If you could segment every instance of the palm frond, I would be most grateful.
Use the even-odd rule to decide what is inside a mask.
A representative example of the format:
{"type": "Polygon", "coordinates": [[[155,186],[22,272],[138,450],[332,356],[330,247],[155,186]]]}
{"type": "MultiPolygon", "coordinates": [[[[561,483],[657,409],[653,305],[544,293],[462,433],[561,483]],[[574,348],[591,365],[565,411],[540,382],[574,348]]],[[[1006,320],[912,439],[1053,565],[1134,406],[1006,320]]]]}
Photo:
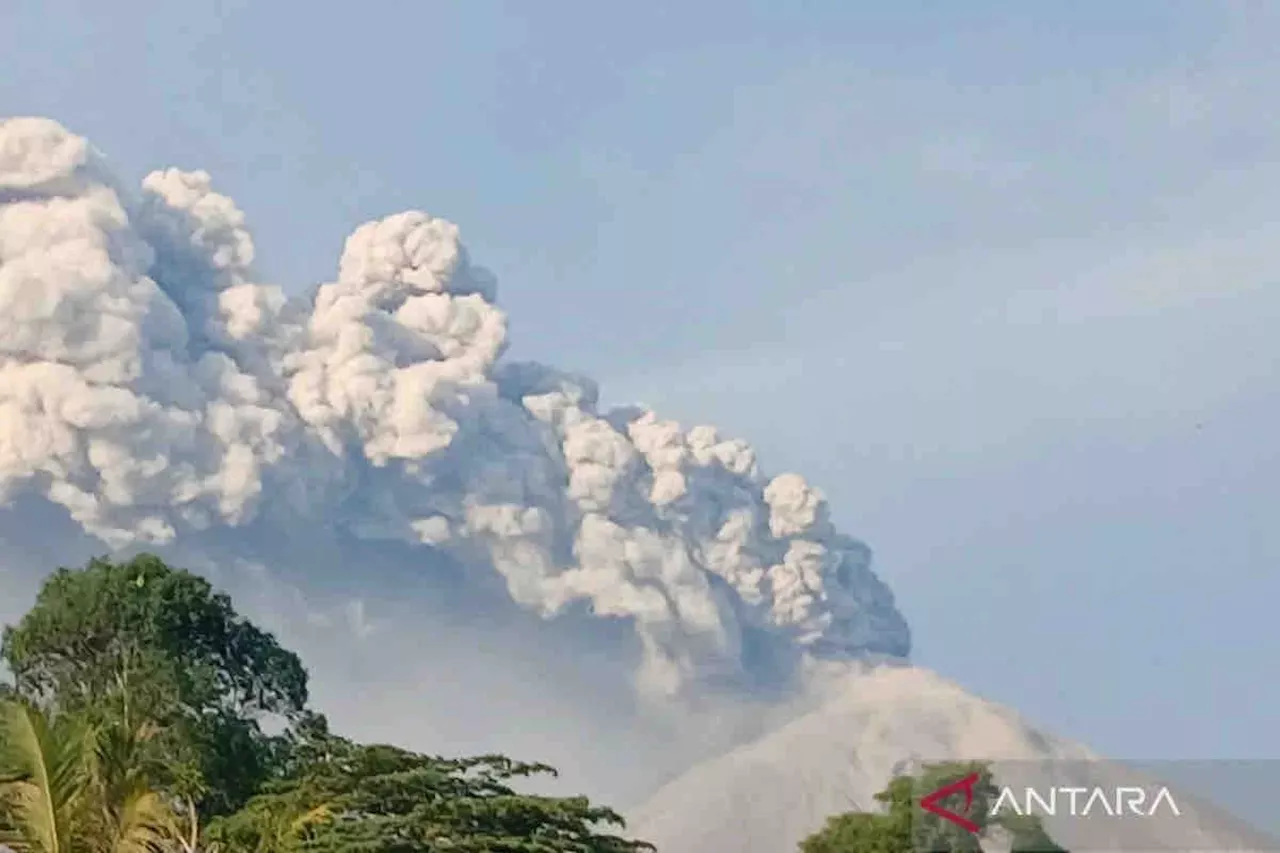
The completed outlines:
{"type": "Polygon", "coordinates": [[[147,747],[161,730],[150,723],[134,727],[118,721],[99,727],[94,733],[91,763],[94,795],[98,811],[98,825],[93,833],[93,847],[105,853],[164,853],[180,845],[183,834],[175,807],[151,786],[158,757],[147,747]]]}
{"type": "Polygon", "coordinates": [[[1,823],[7,827],[3,842],[18,853],[70,853],[72,832],[77,811],[81,809],[88,776],[86,770],[86,730],[68,719],[52,723],[41,711],[20,700],[2,700],[0,704],[0,775],[5,781],[0,784],[0,808],[4,808],[1,823]]]}
{"type": "Polygon", "coordinates": [[[122,802],[113,804],[112,836],[110,840],[110,853],[163,853],[171,848],[179,839],[173,810],[160,794],[139,785],[122,802]]]}

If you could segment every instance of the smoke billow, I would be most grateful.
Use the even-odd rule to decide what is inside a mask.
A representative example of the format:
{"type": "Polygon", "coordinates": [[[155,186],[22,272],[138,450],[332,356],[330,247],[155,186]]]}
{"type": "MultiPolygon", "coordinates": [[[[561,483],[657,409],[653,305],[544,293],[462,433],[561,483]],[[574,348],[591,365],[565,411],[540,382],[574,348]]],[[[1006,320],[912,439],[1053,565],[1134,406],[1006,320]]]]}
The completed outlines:
{"type": "Polygon", "coordinates": [[[81,530],[112,549],[185,547],[227,559],[269,542],[277,550],[321,536],[346,543],[347,572],[371,574],[378,564],[361,556],[364,545],[397,555],[405,570],[444,571],[481,591],[500,587],[520,608],[544,618],[571,611],[627,626],[639,651],[637,682],[649,696],[696,692],[700,685],[746,685],[784,676],[803,660],[908,654],[910,635],[887,587],[871,572],[868,548],[833,528],[823,496],[798,475],[764,476],[750,447],[702,425],[689,430],[638,407],[602,410],[592,380],[545,365],[504,360],[508,321],[496,302],[495,276],[471,261],[453,224],[416,211],[361,225],[346,241],[335,279],[300,299],[254,279],[254,242],[234,201],[213,191],[208,174],[167,169],[147,175],[139,190],[120,186],[92,146],[49,119],[0,120],[0,504],[40,501],[62,507],[81,530]]]}

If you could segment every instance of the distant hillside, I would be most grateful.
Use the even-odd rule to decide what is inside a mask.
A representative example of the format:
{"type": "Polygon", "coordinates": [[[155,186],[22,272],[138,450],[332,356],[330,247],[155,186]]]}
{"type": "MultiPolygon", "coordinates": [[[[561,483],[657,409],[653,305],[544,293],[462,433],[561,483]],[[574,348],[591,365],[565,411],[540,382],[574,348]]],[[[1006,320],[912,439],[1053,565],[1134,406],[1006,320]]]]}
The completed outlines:
{"type": "MultiPolygon", "coordinates": [[[[828,702],[757,740],[693,768],[658,791],[649,801],[629,814],[634,834],[656,844],[661,853],[795,853],[799,841],[820,828],[828,816],[853,810],[876,811],[874,796],[895,775],[920,763],[952,759],[1059,760],[1065,768],[1094,768],[1099,773],[1119,765],[1091,763],[1099,757],[1089,749],[1036,730],[1014,711],[978,697],[929,670],[905,666],[882,666],[849,676],[828,702]]],[[[1216,812],[1204,813],[1197,808],[1198,838],[1187,839],[1188,849],[1277,850],[1271,842],[1247,833],[1242,825],[1216,812]]],[[[1152,849],[1173,849],[1173,839],[1152,837],[1152,849]]],[[[1152,833],[1167,832],[1175,828],[1153,826],[1152,833]]]]}

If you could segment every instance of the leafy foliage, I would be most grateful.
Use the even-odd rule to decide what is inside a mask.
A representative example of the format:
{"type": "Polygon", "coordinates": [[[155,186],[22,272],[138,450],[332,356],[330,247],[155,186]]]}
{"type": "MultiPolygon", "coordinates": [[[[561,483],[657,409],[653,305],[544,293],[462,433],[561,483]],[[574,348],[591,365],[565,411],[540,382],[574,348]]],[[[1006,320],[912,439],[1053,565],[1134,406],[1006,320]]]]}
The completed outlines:
{"type": "MultiPolygon", "coordinates": [[[[1012,836],[1012,853],[1066,853],[1047,834],[1038,818],[1032,816],[1000,815],[988,824],[987,816],[998,793],[988,767],[980,762],[934,764],[924,767],[918,776],[901,775],[895,778],[875,798],[885,811],[878,813],[851,812],[829,818],[824,828],[800,843],[800,853],[976,853],[981,850],[979,835],[920,808],[920,800],[928,794],[977,772],[979,778],[973,788],[973,801],[967,813],[979,827],[979,834],[997,825],[1012,836]]],[[[949,806],[950,797],[940,805],[949,806]]],[[[963,803],[963,793],[957,797],[963,803]]]]}
{"type": "Polygon", "coordinates": [[[862,853],[900,853],[909,849],[909,836],[902,837],[893,832],[888,816],[870,813],[849,812],[830,818],[823,829],[803,841],[800,846],[801,853],[848,853],[853,850],[862,853]]]}
{"type": "Polygon", "coordinates": [[[361,745],[331,734],[324,718],[307,709],[307,674],[297,657],[236,613],[229,600],[200,578],[145,554],[124,564],[95,559],[84,570],[61,569],[48,579],[33,608],[15,627],[5,628],[0,652],[14,675],[14,686],[0,688],[0,842],[18,853],[286,853],[290,851],[513,853],[639,853],[653,847],[608,833],[624,825],[619,815],[582,797],[560,798],[523,795],[513,785],[522,778],[555,772],[552,768],[496,756],[447,760],[384,745],[361,745]],[[272,714],[288,722],[283,736],[266,737],[260,723],[272,714]]]}
{"type": "Polygon", "coordinates": [[[173,831],[172,811],[163,796],[151,788],[146,775],[148,762],[141,754],[154,731],[149,727],[126,733],[117,726],[99,729],[86,724],[84,718],[64,713],[51,719],[44,712],[21,700],[0,700],[0,842],[20,853],[153,853],[162,849],[173,831]]]}
{"type": "Polygon", "coordinates": [[[65,719],[53,724],[38,710],[24,703],[9,700],[0,705],[0,842],[21,853],[63,853],[72,849],[71,832],[88,786],[88,733],[81,726],[65,719]]]}
{"type": "Polygon", "coordinates": [[[15,627],[5,628],[0,653],[13,672],[18,693],[102,720],[101,710],[118,706],[128,684],[129,713],[163,727],[168,755],[193,796],[199,793],[207,814],[225,814],[242,805],[270,773],[271,740],[262,734],[261,721],[265,716],[296,717],[307,703],[307,674],[297,656],[281,648],[273,637],[237,615],[227,595],[215,593],[207,581],[187,572],[172,569],[154,556],[142,555],[124,563],[94,560],[83,570],[59,569],[46,581],[32,610],[15,627]]]}
{"type": "Polygon", "coordinates": [[[237,814],[210,825],[209,838],[231,853],[254,853],[271,850],[346,851],[424,851],[445,849],[469,853],[530,853],[553,850],[568,853],[624,853],[653,849],[649,845],[598,832],[597,826],[622,826],[622,819],[613,811],[591,805],[585,798],[551,798],[518,794],[508,783],[517,778],[553,773],[552,768],[493,756],[453,760],[421,755],[388,745],[359,745],[327,733],[322,721],[315,721],[298,741],[295,754],[300,762],[287,779],[271,785],[237,814]]]}

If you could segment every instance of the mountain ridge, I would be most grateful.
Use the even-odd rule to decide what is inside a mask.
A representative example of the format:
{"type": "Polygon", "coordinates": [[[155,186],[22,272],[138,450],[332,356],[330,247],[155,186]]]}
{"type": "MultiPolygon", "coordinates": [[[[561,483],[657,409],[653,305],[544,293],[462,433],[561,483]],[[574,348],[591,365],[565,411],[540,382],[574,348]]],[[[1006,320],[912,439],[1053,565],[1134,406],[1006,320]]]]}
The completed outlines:
{"type": "MultiPolygon", "coordinates": [[[[813,704],[773,730],[685,771],[628,814],[634,835],[656,844],[660,853],[796,853],[800,841],[822,828],[828,818],[848,811],[880,811],[875,796],[894,776],[917,773],[923,764],[952,761],[989,762],[996,784],[1012,789],[1073,786],[1119,792],[1130,786],[1170,786],[1183,806],[1176,818],[1152,819],[1140,825],[1120,819],[1109,822],[1070,811],[1042,817],[1048,833],[1069,850],[1144,850],[1279,851],[1280,842],[1225,808],[1222,790],[1210,801],[1159,773],[1106,758],[1088,747],[1041,730],[1015,710],[983,698],[935,672],[903,662],[882,661],[848,669],[840,676],[818,678],[813,704]]],[[[997,831],[982,836],[987,853],[1008,849],[1009,837],[997,831]]]]}

